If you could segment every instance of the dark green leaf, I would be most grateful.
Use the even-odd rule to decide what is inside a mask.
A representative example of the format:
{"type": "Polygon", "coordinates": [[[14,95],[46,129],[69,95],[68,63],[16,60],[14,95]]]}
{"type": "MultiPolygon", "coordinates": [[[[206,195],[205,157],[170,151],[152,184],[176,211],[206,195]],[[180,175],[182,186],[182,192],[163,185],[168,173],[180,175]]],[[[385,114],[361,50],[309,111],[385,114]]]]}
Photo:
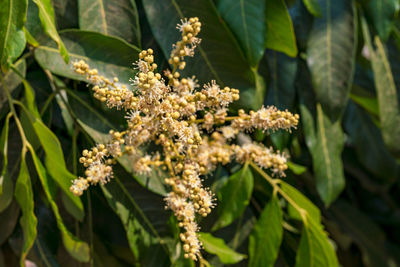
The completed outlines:
{"type": "Polygon", "coordinates": [[[354,1],[342,0],[320,0],[319,2],[322,8],[322,17],[315,19],[308,43],[307,56],[307,61],[312,75],[312,79],[317,100],[322,106],[325,112],[331,119],[336,120],[343,112],[346,105],[353,75],[353,67],[354,67],[357,36],[357,28],[354,1]]]}
{"type": "Polygon", "coordinates": [[[199,233],[199,239],[202,243],[204,248],[208,253],[212,254],[217,255],[221,262],[225,264],[234,264],[239,262],[246,258],[246,255],[242,254],[236,252],[226,245],[223,239],[219,238],[217,238],[208,233],[199,233]]]}
{"type": "Polygon", "coordinates": [[[266,23],[267,27],[266,34],[266,47],[274,50],[282,52],[292,57],[296,57],[298,52],[296,43],[296,39],[291,18],[289,14],[284,0],[276,0],[272,1],[266,1],[266,23]]]}
{"type": "Polygon", "coordinates": [[[393,24],[396,17],[400,8],[399,0],[369,0],[366,6],[366,11],[368,16],[371,17],[374,26],[379,35],[383,40],[387,40],[392,30],[393,24]]]}
{"type": "MultiPolygon", "coordinates": [[[[63,31],[60,35],[69,51],[72,62],[80,60],[86,61],[90,67],[98,69],[99,74],[111,79],[117,76],[122,84],[130,86],[129,79],[134,77],[135,73],[132,67],[132,63],[138,59],[139,49],[117,38],[105,36],[99,33],[74,30],[63,31]]],[[[73,79],[86,81],[86,77],[75,73],[71,65],[68,65],[63,62],[51,41],[45,42],[35,50],[35,58],[43,68],[47,69],[56,74],[73,79]]]]}
{"type": "Polygon", "coordinates": [[[22,211],[22,216],[20,220],[20,223],[23,230],[24,238],[23,246],[22,251],[20,262],[21,267],[25,266],[25,259],[29,251],[32,247],[37,234],[37,219],[34,213],[34,198],[29,171],[27,167],[25,158],[26,152],[22,150],[22,156],[20,170],[19,175],[16,182],[15,191],[15,197],[22,211]]]}
{"type": "Polygon", "coordinates": [[[15,227],[18,221],[20,210],[19,206],[16,201],[13,201],[5,210],[0,213],[0,229],[2,229],[2,231],[0,231],[0,245],[2,245],[10,236],[14,230],[15,227]]]}
{"type": "Polygon", "coordinates": [[[356,103],[372,114],[378,116],[379,116],[379,106],[376,97],[361,96],[356,94],[351,93],[350,96],[351,99],[356,103]]]}
{"type": "Polygon", "coordinates": [[[343,201],[339,201],[332,206],[331,211],[333,216],[346,235],[351,237],[360,248],[362,253],[362,261],[367,266],[396,266],[395,261],[392,257],[388,255],[388,251],[385,248],[385,233],[367,216],[360,212],[359,208],[351,205],[343,201]]]}
{"type": "Polygon", "coordinates": [[[0,65],[3,71],[7,70],[9,65],[17,58],[21,55],[25,47],[26,40],[23,28],[26,19],[27,7],[27,0],[14,1],[12,0],[1,0],[0,3],[1,8],[0,9],[0,65]]]}
{"type": "Polygon", "coordinates": [[[385,146],[383,141],[381,132],[379,130],[374,124],[372,120],[365,111],[358,107],[352,103],[350,103],[346,112],[345,123],[346,130],[350,137],[352,142],[355,146],[358,158],[363,165],[376,176],[386,181],[392,181],[396,176],[397,165],[395,160],[388,150],[385,146]]]}
{"type": "Polygon", "coordinates": [[[52,0],[52,4],[54,8],[55,14],[56,25],[58,30],[68,29],[75,28],[79,28],[78,5],[78,1],[76,0],[70,0],[66,1],[62,0],[52,0]]]}
{"type": "Polygon", "coordinates": [[[400,108],[398,100],[397,92],[390,64],[388,60],[384,45],[378,36],[375,36],[374,40],[375,40],[376,49],[373,48],[367,24],[364,18],[362,18],[362,26],[365,40],[371,55],[371,61],[374,74],[374,80],[378,98],[380,118],[382,129],[382,133],[385,144],[387,145],[389,149],[394,155],[399,156],[400,154],[400,129],[400,108]]]}
{"type": "Polygon", "coordinates": [[[119,37],[140,47],[140,32],[139,17],[136,6],[135,1],[127,0],[79,0],[79,19],[80,29],[90,31],[98,32],[106,35],[119,37]]]}
{"type": "Polygon", "coordinates": [[[11,202],[13,197],[14,191],[14,186],[11,175],[8,171],[8,143],[9,121],[11,116],[11,112],[6,118],[1,134],[0,139],[0,151],[2,158],[2,166],[0,174],[0,212],[6,209],[11,202]]]}
{"type": "Polygon", "coordinates": [[[241,99],[240,106],[250,108],[258,108],[262,103],[262,98],[256,90],[256,81],[255,72],[251,69],[234,37],[217,13],[216,8],[211,0],[197,0],[188,2],[181,0],[171,0],[163,1],[149,0],[143,2],[146,13],[156,39],[160,45],[166,57],[168,58],[172,49],[172,45],[180,39],[180,35],[175,26],[179,21],[185,17],[198,17],[203,24],[202,31],[199,35],[202,40],[202,44],[198,47],[194,58],[187,59],[187,66],[183,74],[191,77],[194,73],[201,83],[209,82],[211,80],[215,80],[222,86],[230,86],[241,90],[241,99]]]}
{"type": "Polygon", "coordinates": [[[345,187],[345,180],[341,155],[344,145],[344,139],[340,121],[332,123],[319,104],[317,106],[317,129],[315,145],[316,146],[310,147],[313,159],[313,164],[318,192],[327,207],[338,197],[338,196],[345,187]]]}
{"type": "Polygon", "coordinates": [[[68,52],[66,48],[57,31],[55,23],[54,12],[53,6],[51,4],[51,0],[33,0],[36,4],[39,10],[39,16],[42,26],[47,34],[49,36],[57,43],[59,51],[64,61],[67,63],[69,62],[69,57],[68,52]]]}
{"type": "Polygon", "coordinates": [[[218,10],[222,17],[227,23],[234,34],[246,56],[246,57],[251,66],[257,66],[259,61],[263,55],[265,50],[266,30],[265,16],[266,12],[265,6],[268,1],[258,0],[250,0],[246,1],[242,0],[238,1],[224,0],[218,0],[216,3],[218,10]]]}
{"type": "Polygon", "coordinates": [[[230,224],[243,213],[246,207],[249,203],[250,199],[253,189],[253,184],[254,182],[252,173],[247,164],[245,164],[242,169],[237,172],[231,176],[224,186],[220,189],[218,193],[219,205],[218,204],[219,217],[212,229],[214,231],[218,229],[226,226],[230,224]]]}
{"type": "Polygon", "coordinates": [[[273,266],[278,256],[279,248],[281,244],[283,235],[282,220],[282,213],[278,198],[274,194],[271,199],[267,204],[254,227],[249,239],[249,267],[264,267],[273,266]]]}
{"type": "Polygon", "coordinates": [[[62,219],[57,205],[55,201],[55,191],[50,189],[50,181],[46,171],[42,164],[36,155],[34,150],[30,148],[30,150],[36,170],[44,190],[45,194],[56,219],[57,225],[61,233],[62,238],[63,242],[65,248],[72,257],[79,261],[84,262],[88,262],[90,258],[89,247],[87,243],[80,240],[69,232],[64,223],[62,219]]]}

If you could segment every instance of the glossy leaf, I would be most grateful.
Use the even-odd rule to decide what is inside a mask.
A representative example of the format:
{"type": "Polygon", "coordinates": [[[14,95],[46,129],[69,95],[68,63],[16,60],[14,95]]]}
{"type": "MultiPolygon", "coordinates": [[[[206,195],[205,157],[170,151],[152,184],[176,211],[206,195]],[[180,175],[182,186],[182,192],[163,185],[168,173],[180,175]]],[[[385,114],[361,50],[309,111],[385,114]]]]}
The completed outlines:
{"type": "Polygon", "coordinates": [[[218,207],[219,217],[212,229],[214,231],[218,229],[226,226],[230,224],[243,213],[246,207],[249,203],[250,199],[253,189],[253,184],[254,182],[252,173],[247,164],[245,164],[242,169],[237,172],[231,176],[223,187],[219,190],[218,195],[219,204],[218,207]]]}
{"type": "Polygon", "coordinates": [[[66,48],[57,31],[55,23],[54,10],[50,0],[33,0],[37,6],[39,10],[39,17],[43,28],[47,35],[49,36],[57,43],[59,51],[65,63],[69,63],[69,57],[68,52],[66,48]]]}
{"type": "MultiPolygon", "coordinates": [[[[129,79],[135,76],[135,72],[131,66],[138,58],[139,49],[117,38],[105,36],[99,33],[75,30],[62,31],[60,35],[70,53],[71,62],[85,60],[91,68],[97,68],[100,74],[111,79],[114,77],[118,77],[121,84],[130,85],[129,79]]],[[[65,64],[62,60],[51,41],[46,41],[35,50],[35,57],[38,62],[43,68],[47,69],[56,74],[73,79],[86,81],[86,77],[75,73],[70,65],[65,64]]]]}
{"type": "Polygon", "coordinates": [[[217,238],[208,233],[199,233],[199,239],[202,243],[204,248],[208,253],[212,254],[217,255],[220,261],[224,264],[234,264],[239,262],[246,258],[246,255],[242,254],[236,252],[225,244],[224,240],[220,238],[217,238]]]}
{"type": "Polygon", "coordinates": [[[139,15],[137,11],[135,1],[125,0],[119,0],[115,1],[107,0],[79,0],[79,21],[80,29],[83,30],[98,32],[106,35],[119,37],[140,47],[140,34],[139,15]]]}
{"type": "Polygon", "coordinates": [[[147,17],[156,39],[160,45],[166,58],[168,58],[172,49],[172,44],[176,42],[180,39],[180,35],[175,26],[185,17],[198,17],[202,23],[203,27],[199,37],[202,38],[202,42],[195,52],[195,57],[187,59],[187,66],[182,75],[191,76],[195,74],[200,83],[205,83],[215,79],[219,85],[232,87],[240,89],[241,93],[241,100],[240,104],[242,107],[253,108],[261,106],[262,100],[260,93],[256,91],[256,79],[255,74],[251,68],[233,35],[229,30],[224,22],[220,18],[212,1],[210,0],[197,0],[188,2],[181,0],[171,0],[163,1],[149,0],[143,2],[147,17]],[[231,56],[226,57],[227,54],[231,56]]]}
{"type": "Polygon", "coordinates": [[[88,262],[90,258],[89,247],[87,243],[80,240],[71,233],[65,226],[60,214],[59,209],[55,201],[55,191],[50,188],[50,179],[47,174],[46,170],[36,155],[34,150],[30,149],[34,164],[45,194],[48,201],[56,219],[57,225],[61,233],[63,244],[65,248],[72,257],[79,261],[84,262],[88,262]]]}
{"type": "Polygon", "coordinates": [[[313,28],[310,34],[307,51],[307,62],[310,69],[317,101],[320,102],[325,112],[332,120],[336,120],[344,111],[347,101],[353,75],[353,71],[355,59],[357,28],[354,1],[342,0],[321,0],[320,3],[322,10],[322,17],[315,19],[313,28]]]}
{"type": "Polygon", "coordinates": [[[20,0],[16,1],[12,0],[1,0],[0,3],[1,8],[0,9],[0,65],[4,73],[8,68],[8,67],[14,60],[20,56],[23,51],[25,47],[26,42],[25,35],[23,29],[24,24],[26,19],[28,0],[20,0]]]}
{"type": "Polygon", "coordinates": [[[24,239],[23,244],[22,252],[20,260],[20,267],[26,266],[24,265],[25,259],[33,245],[37,234],[37,219],[34,213],[34,197],[32,189],[31,180],[25,158],[25,151],[22,151],[22,156],[20,170],[16,183],[14,195],[22,211],[22,216],[20,222],[23,232],[24,239]]]}
{"type": "Polygon", "coordinates": [[[52,131],[42,122],[40,118],[36,117],[32,114],[38,115],[37,109],[35,112],[33,101],[33,92],[31,87],[25,87],[31,96],[28,99],[28,106],[34,110],[29,109],[31,114],[25,114],[29,117],[29,121],[32,126],[39,141],[46,155],[45,164],[50,175],[58,185],[69,200],[71,205],[66,205],[67,211],[78,220],[82,220],[84,215],[83,205],[79,197],[73,195],[69,189],[71,185],[71,181],[77,177],[69,172],[66,166],[61,145],[58,139],[52,131]]]}
{"type": "Polygon", "coordinates": [[[373,48],[367,24],[364,18],[362,18],[362,26],[365,40],[371,55],[371,62],[374,75],[374,80],[378,98],[380,119],[382,130],[383,139],[388,148],[394,155],[399,156],[400,154],[400,129],[400,105],[399,105],[396,87],[390,64],[388,60],[384,45],[378,36],[374,38],[376,49],[373,48]]]}
{"type": "Polygon", "coordinates": [[[291,57],[296,57],[298,52],[296,42],[296,38],[294,32],[292,21],[288,11],[284,0],[276,0],[272,1],[266,1],[266,23],[267,27],[266,34],[266,47],[286,54],[291,57]]]}
{"type": "Polygon", "coordinates": [[[273,266],[278,256],[279,250],[282,240],[283,235],[282,220],[282,213],[278,198],[274,194],[264,209],[254,227],[249,239],[249,267],[264,267],[273,266]]]}
{"type": "Polygon", "coordinates": [[[392,30],[395,18],[396,18],[400,8],[400,4],[398,0],[370,0],[366,5],[366,12],[371,18],[374,26],[379,35],[383,40],[387,40],[392,30]]]}
{"type": "Polygon", "coordinates": [[[2,165],[0,175],[0,213],[8,207],[12,200],[14,192],[14,186],[11,175],[8,170],[8,143],[9,121],[11,116],[10,112],[8,116],[7,116],[2,129],[0,139],[0,151],[2,158],[2,165]]]}

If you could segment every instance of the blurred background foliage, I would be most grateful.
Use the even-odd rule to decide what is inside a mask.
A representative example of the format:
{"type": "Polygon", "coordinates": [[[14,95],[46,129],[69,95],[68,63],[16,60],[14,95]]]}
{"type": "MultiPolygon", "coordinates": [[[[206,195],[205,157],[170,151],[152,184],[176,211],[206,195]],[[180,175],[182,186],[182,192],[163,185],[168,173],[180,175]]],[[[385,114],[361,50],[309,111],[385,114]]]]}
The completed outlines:
{"type": "Polygon", "coordinates": [[[201,223],[205,257],[211,266],[233,265],[240,266],[397,266],[400,261],[399,161],[400,157],[400,25],[398,0],[158,0],[0,0],[0,63],[1,67],[0,110],[1,133],[0,144],[1,167],[0,188],[0,266],[16,266],[31,262],[39,266],[196,266],[191,262],[183,259],[176,220],[164,208],[163,197],[168,190],[156,171],[150,178],[133,175],[129,164],[122,159],[116,167],[114,180],[105,186],[92,188],[79,199],[69,192],[70,181],[83,172],[78,162],[80,151],[106,139],[108,130],[124,128],[123,112],[109,110],[91,97],[90,91],[67,63],[82,59],[105,75],[118,76],[121,82],[129,85],[129,78],[136,75],[132,65],[141,49],[153,48],[160,69],[169,68],[166,59],[179,35],[175,27],[182,17],[198,16],[202,22],[201,45],[183,73],[189,76],[195,74],[201,83],[210,81],[240,89],[242,98],[234,108],[256,109],[264,104],[299,113],[302,123],[292,134],[278,132],[267,135],[257,131],[252,134],[253,139],[291,154],[289,170],[280,188],[288,198],[277,199],[272,186],[251,165],[221,167],[204,182],[218,195],[218,208],[201,223]]]}

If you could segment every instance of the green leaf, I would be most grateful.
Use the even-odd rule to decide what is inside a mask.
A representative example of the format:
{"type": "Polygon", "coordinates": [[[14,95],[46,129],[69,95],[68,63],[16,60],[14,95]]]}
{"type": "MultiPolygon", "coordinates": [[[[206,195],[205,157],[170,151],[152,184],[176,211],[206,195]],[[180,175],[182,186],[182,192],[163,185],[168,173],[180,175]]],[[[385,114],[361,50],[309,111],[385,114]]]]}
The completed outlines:
{"type": "MultiPolygon", "coordinates": [[[[309,199],[305,197],[302,193],[292,186],[282,181],[280,181],[281,188],[284,193],[291,199],[295,202],[295,204],[306,212],[309,219],[313,220],[319,224],[321,220],[321,216],[320,211],[309,199]]],[[[293,209],[291,214],[290,215],[294,218],[299,220],[303,220],[301,215],[297,209],[293,209]]],[[[293,203],[289,203],[292,208],[293,208],[293,203]]]]}
{"type": "Polygon", "coordinates": [[[252,173],[247,164],[245,164],[242,169],[237,172],[230,177],[224,186],[220,189],[218,193],[219,205],[218,204],[219,218],[211,230],[214,231],[230,224],[243,213],[246,207],[249,203],[250,199],[253,189],[253,184],[254,182],[252,173]]]}
{"type": "MultiPolygon", "coordinates": [[[[22,80],[20,76],[16,74],[16,72],[10,69],[9,71],[4,74],[3,78],[6,85],[11,95],[15,97],[18,93],[19,91],[19,87],[17,87],[21,84],[22,80]]],[[[3,85],[0,81],[0,119],[7,114],[9,110],[9,106],[7,102],[8,100],[5,93],[5,88],[3,88],[3,85]]],[[[18,60],[14,65],[15,68],[24,76],[25,76],[26,70],[26,64],[25,60],[18,60]]]]}
{"type": "Polygon", "coordinates": [[[345,187],[345,182],[343,166],[341,156],[344,146],[344,139],[343,132],[341,128],[341,123],[339,120],[333,123],[331,121],[324,112],[319,104],[317,104],[317,123],[316,121],[317,128],[315,145],[310,148],[313,159],[313,166],[315,174],[317,189],[318,192],[327,207],[338,197],[338,196],[345,187]]]}
{"type": "Polygon", "coordinates": [[[23,231],[24,239],[21,257],[20,260],[20,265],[21,267],[25,266],[25,259],[33,245],[37,234],[37,219],[34,213],[34,197],[32,189],[31,181],[25,158],[26,153],[23,149],[19,175],[16,182],[15,191],[14,195],[22,211],[22,216],[20,220],[20,223],[23,231]]]}
{"type": "Polygon", "coordinates": [[[135,1],[127,0],[79,0],[79,25],[81,30],[84,30],[98,32],[106,35],[119,37],[140,47],[140,34],[139,15],[136,6],[135,1]]]}
{"type": "MultiPolygon", "coordinates": [[[[118,38],[105,36],[99,33],[76,30],[67,30],[59,33],[69,51],[72,62],[80,60],[86,61],[90,67],[98,69],[99,74],[111,79],[114,77],[118,77],[121,84],[130,86],[129,79],[134,77],[135,73],[132,67],[132,63],[138,59],[139,49],[118,38]]],[[[35,50],[35,57],[39,64],[45,69],[47,69],[56,74],[77,80],[86,81],[86,77],[75,73],[71,65],[66,65],[62,60],[52,42],[46,41],[35,50]]]]}
{"type": "Polygon", "coordinates": [[[380,37],[384,40],[388,39],[393,27],[394,21],[398,14],[400,7],[399,0],[369,0],[365,7],[367,15],[371,18],[374,26],[380,37]]]}
{"type": "Polygon", "coordinates": [[[55,201],[55,191],[50,189],[50,180],[45,169],[32,148],[30,150],[36,170],[42,185],[45,194],[56,219],[57,225],[61,233],[63,244],[68,253],[75,259],[82,262],[88,262],[90,258],[89,247],[87,243],[80,240],[68,231],[62,219],[57,205],[55,201]]]}
{"type": "Polygon", "coordinates": [[[82,220],[84,215],[83,205],[79,197],[73,195],[69,189],[71,185],[72,180],[76,179],[76,176],[69,172],[66,166],[61,145],[55,134],[41,121],[40,117],[34,117],[39,115],[34,102],[34,92],[27,82],[24,82],[26,91],[29,92],[26,95],[28,110],[25,110],[27,116],[46,155],[45,162],[48,172],[67,197],[69,201],[65,206],[69,213],[79,220],[82,220]]]}
{"type": "Polygon", "coordinates": [[[350,96],[351,100],[352,100],[359,105],[369,112],[374,115],[379,116],[379,106],[376,97],[361,96],[356,94],[351,93],[350,96]]]}
{"type": "Polygon", "coordinates": [[[322,11],[320,6],[318,2],[318,0],[303,0],[304,4],[309,12],[313,15],[317,17],[321,17],[322,15],[322,11]]]}
{"type": "Polygon", "coordinates": [[[320,0],[322,11],[322,17],[315,19],[313,28],[310,34],[307,51],[307,62],[310,69],[317,101],[320,102],[325,112],[331,119],[336,120],[343,112],[346,105],[353,75],[353,71],[357,44],[357,28],[354,1],[342,0],[320,0]]]}
{"type": "Polygon", "coordinates": [[[296,57],[298,52],[296,42],[296,38],[294,32],[292,21],[288,11],[284,0],[275,0],[273,1],[266,1],[266,24],[267,26],[265,43],[267,48],[282,52],[286,54],[291,57],[296,57]]]}
{"type": "Polygon", "coordinates": [[[8,67],[14,60],[20,56],[23,51],[25,47],[26,41],[24,32],[23,28],[26,18],[27,9],[28,1],[26,0],[15,1],[11,0],[1,0],[0,3],[1,8],[0,9],[0,65],[4,73],[8,68],[8,67]]]}
{"type": "Polygon", "coordinates": [[[209,233],[198,233],[199,239],[202,243],[204,248],[208,253],[212,254],[217,255],[221,262],[225,264],[234,264],[239,262],[246,258],[246,255],[242,254],[236,252],[226,245],[223,239],[214,237],[209,233]]]}
{"type": "Polygon", "coordinates": [[[295,162],[288,161],[287,163],[288,167],[294,174],[299,175],[300,175],[306,172],[307,171],[307,167],[299,164],[293,163],[295,162]]]}
{"type": "Polygon", "coordinates": [[[59,51],[65,63],[69,63],[69,57],[68,52],[66,48],[57,31],[55,23],[54,12],[53,6],[51,4],[51,0],[33,0],[37,6],[39,10],[39,17],[43,28],[47,34],[49,36],[57,43],[59,51]]]}
{"type": "Polygon", "coordinates": [[[147,261],[156,260],[159,265],[165,260],[165,253],[169,250],[162,244],[160,244],[160,238],[152,223],[135,200],[133,196],[131,196],[126,187],[121,182],[117,176],[116,176],[114,180],[109,183],[105,186],[100,186],[109,205],[120,219],[126,232],[128,242],[131,250],[136,259],[139,259],[144,266],[149,266],[147,261]],[[156,256],[154,255],[161,256],[161,258],[154,257],[156,256]]]}
{"type": "Polygon", "coordinates": [[[383,138],[385,143],[391,152],[396,156],[400,155],[400,130],[400,109],[397,92],[390,64],[388,60],[384,45],[378,36],[375,36],[374,40],[375,40],[376,49],[373,48],[367,24],[364,18],[362,16],[362,27],[367,46],[371,55],[371,61],[374,74],[374,80],[378,98],[380,118],[383,138]]]}
{"type": "Polygon", "coordinates": [[[304,225],[301,238],[300,244],[297,252],[296,259],[296,267],[320,267],[318,266],[334,267],[339,266],[335,253],[333,246],[328,240],[326,232],[323,230],[322,226],[314,221],[307,218],[303,221],[304,225]]]}
{"type": "Polygon", "coordinates": [[[376,177],[388,182],[393,181],[396,176],[397,165],[396,161],[385,146],[382,138],[382,134],[365,111],[355,105],[354,103],[350,102],[345,117],[345,128],[350,137],[352,143],[354,144],[359,161],[363,164],[365,168],[372,172],[376,177]]]}
{"type": "Polygon", "coordinates": [[[167,59],[172,49],[172,44],[176,43],[181,37],[176,27],[181,18],[198,17],[203,25],[202,30],[198,36],[203,39],[196,51],[194,58],[187,59],[187,66],[182,73],[185,76],[191,76],[195,74],[202,84],[214,79],[222,87],[227,86],[237,88],[241,91],[241,97],[240,106],[247,108],[258,108],[262,103],[263,98],[255,96],[256,80],[254,73],[234,37],[218,14],[216,8],[211,0],[196,0],[192,1],[174,0],[159,1],[155,0],[142,1],[149,22],[155,37],[162,49],[167,59]]]}
{"type": "Polygon", "coordinates": [[[12,201],[10,205],[3,211],[0,214],[0,218],[2,218],[0,221],[0,229],[2,229],[2,231],[0,231],[0,245],[3,245],[4,242],[7,241],[12,234],[14,230],[16,225],[17,225],[20,212],[20,210],[19,206],[16,201],[12,201]]]}
{"type": "Polygon", "coordinates": [[[278,198],[274,194],[271,199],[266,205],[254,227],[249,239],[249,267],[264,267],[273,266],[278,256],[279,248],[281,244],[283,235],[282,220],[282,213],[278,198]]]}
{"type": "Polygon", "coordinates": [[[12,200],[14,192],[14,186],[11,175],[8,171],[8,143],[9,121],[11,116],[11,112],[6,118],[1,134],[0,139],[0,151],[2,158],[2,166],[0,176],[0,213],[8,207],[12,200]]]}
{"type": "Polygon", "coordinates": [[[266,29],[265,17],[266,11],[266,1],[262,0],[248,0],[246,1],[242,0],[238,1],[224,0],[218,0],[216,3],[219,13],[226,22],[232,31],[239,43],[246,56],[247,59],[251,66],[257,66],[259,61],[262,57],[265,49],[266,29]]]}

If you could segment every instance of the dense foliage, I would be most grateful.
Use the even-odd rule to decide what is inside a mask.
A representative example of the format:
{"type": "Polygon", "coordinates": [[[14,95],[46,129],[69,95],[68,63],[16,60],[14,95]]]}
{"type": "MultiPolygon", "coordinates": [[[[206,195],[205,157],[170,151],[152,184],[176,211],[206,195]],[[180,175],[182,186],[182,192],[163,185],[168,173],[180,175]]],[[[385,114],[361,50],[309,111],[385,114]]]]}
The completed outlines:
{"type": "Polygon", "coordinates": [[[400,6],[398,0],[248,0],[244,1],[122,0],[0,0],[0,120],[1,124],[0,147],[1,165],[0,188],[0,266],[23,266],[28,260],[39,266],[218,266],[233,264],[241,266],[397,266],[400,261],[399,171],[400,147],[400,23],[397,17],[400,6]],[[105,185],[93,186],[79,198],[70,191],[71,181],[85,173],[79,161],[82,150],[107,141],[110,129],[121,130],[127,128],[123,111],[111,110],[93,97],[85,77],[74,72],[73,62],[83,60],[107,78],[118,77],[121,84],[131,88],[129,79],[138,73],[131,64],[138,60],[141,49],[152,48],[159,70],[174,68],[168,61],[173,44],[181,37],[175,26],[185,17],[199,17],[203,27],[199,35],[202,40],[194,57],[187,60],[187,66],[181,75],[195,75],[201,85],[214,79],[221,87],[228,86],[240,89],[240,99],[230,106],[229,114],[237,114],[238,109],[253,110],[270,105],[301,115],[299,125],[292,133],[254,131],[247,134],[252,139],[291,155],[285,178],[279,179],[250,161],[221,165],[203,181],[217,196],[217,208],[200,222],[204,259],[195,262],[184,258],[177,219],[165,207],[164,198],[171,189],[164,182],[165,176],[155,169],[150,175],[137,175],[123,156],[114,167],[114,179],[105,185]]]}

